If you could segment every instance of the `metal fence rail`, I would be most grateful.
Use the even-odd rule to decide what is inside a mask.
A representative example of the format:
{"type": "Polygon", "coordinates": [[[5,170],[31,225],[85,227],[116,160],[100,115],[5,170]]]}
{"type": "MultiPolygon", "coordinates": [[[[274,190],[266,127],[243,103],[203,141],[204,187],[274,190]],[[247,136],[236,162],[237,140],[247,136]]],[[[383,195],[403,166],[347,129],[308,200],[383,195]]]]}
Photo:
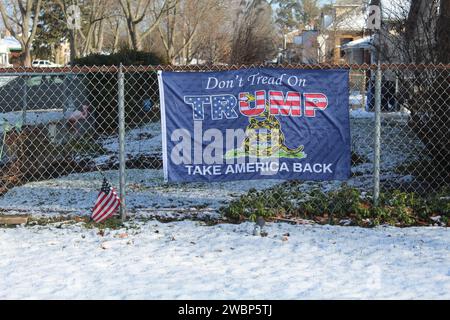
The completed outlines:
{"type": "MultiPolygon", "coordinates": [[[[6,195],[12,188],[34,181],[48,180],[68,175],[111,170],[111,175],[118,175],[122,199],[133,187],[124,180],[128,173],[136,169],[160,171],[162,166],[159,98],[157,70],[201,72],[212,70],[233,70],[261,66],[248,66],[115,66],[59,68],[54,69],[10,68],[0,69],[0,195],[6,195]]],[[[378,199],[377,192],[398,189],[423,193],[432,192],[449,184],[450,123],[449,119],[450,65],[382,65],[378,68],[374,65],[287,65],[282,67],[300,69],[328,69],[343,68],[350,69],[350,89],[349,93],[352,146],[352,176],[347,184],[362,191],[374,194],[374,202],[378,199]]],[[[318,188],[327,191],[341,188],[343,184],[336,182],[298,182],[295,188],[301,190],[318,188]]],[[[239,191],[246,182],[228,183],[229,189],[239,191]]],[[[162,178],[155,178],[154,186],[165,186],[162,178]]],[[[153,203],[160,210],[168,209],[166,204],[153,203]]],[[[275,191],[282,182],[272,184],[275,191]]],[[[80,179],[93,179],[88,174],[80,179]]]]}

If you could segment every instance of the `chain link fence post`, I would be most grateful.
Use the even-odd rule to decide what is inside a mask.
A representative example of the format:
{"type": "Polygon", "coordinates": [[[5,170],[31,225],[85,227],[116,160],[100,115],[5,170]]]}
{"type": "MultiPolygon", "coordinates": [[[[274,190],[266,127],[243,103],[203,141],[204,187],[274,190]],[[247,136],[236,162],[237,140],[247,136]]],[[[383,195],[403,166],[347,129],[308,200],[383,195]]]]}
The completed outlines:
{"type": "Polygon", "coordinates": [[[375,104],[374,109],[375,113],[374,134],[374,185],[373,196],[374,206],[378,206],[379,202],[380,188],[380,164],[381,124],[381,70],[380,63],[378,60],[376,73],[375,78],[375,104]]]}
{"type": "Polygon", "coordinates": [[[26,116],[28,100],[28,89],[27,76],[24,76],[23,79],[23,89],[22,95],[23,93],[22,102],[22,125],[25,125],[26,123],[26,116]]]}
{"type": "Polygon", "coordinates": [[[122,68],[122,63],[119,67],[118,78],[118,104],[119,126],[119,182],[120,200],[121,198],[120,207],[120,216],[123,223],[126,219],[125,200],[125,173],[126,175],[125,168],[125,122],[124,83],[124,74],[122,68]]]}

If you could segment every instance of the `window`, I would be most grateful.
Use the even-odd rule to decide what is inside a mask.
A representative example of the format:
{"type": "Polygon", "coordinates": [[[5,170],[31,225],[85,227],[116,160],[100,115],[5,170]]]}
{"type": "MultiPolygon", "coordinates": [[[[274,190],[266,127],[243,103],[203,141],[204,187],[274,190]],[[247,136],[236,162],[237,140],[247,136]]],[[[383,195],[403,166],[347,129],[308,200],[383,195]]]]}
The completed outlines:
{"type": "MultiPolygon", "coordinates": [[[[340,41],[340,47],[341,47],[350,42],[353,41],[353,38],[347,37],[349,38],[341,38],[340,41]]],[[[345,55],[345,51],[344,50],[340,50],[340,57],[343,58],[344,58],[345,55]]]]}

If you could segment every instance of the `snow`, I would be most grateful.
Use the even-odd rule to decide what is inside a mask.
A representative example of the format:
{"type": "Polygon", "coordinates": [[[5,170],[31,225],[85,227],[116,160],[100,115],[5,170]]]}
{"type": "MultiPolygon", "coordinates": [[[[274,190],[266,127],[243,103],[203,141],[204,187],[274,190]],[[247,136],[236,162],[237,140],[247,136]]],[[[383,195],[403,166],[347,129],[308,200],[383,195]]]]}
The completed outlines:
{"type": "MultiPolygon", "coordinates": [[[[164,182],[162,170],[158,168],[127,169],[126,204],[128,213],[133,216],[176,218],[216,218],[220,216],[218,209],[252,188],[259,190],[271,187],[281,182],[280,180],[260,180],[219,183],[195,183],[173,184],[164,182]]],[[[0,210],[9,214],[31,214],[35,216],[88,215],[101,186],[102,177],[97,171],[87,173],[75,173],[55,179],[28,183],[24,185],[15,187],[0,197],[0,210]]],[[[414,177],[396,173],[395,168],[400,165],[417,159],[423,147],[418,139],[414,137],[407,125],[408,113],[395,112],[382,114],[382,124],[381,139],[382,143],[381,166],[381,181],[394,181],[402,183],[412,182],[414,177]]],[[[352,150],[365,159],[363,163],[352,166],[352,171],[355,175],[348,180],[347,184],[365,191],[372,189],[373,181],[373,113],[359,110],[351,110],[351,119],[352,150]]],[[[160,123],[151,123],[144,126],[128,130],[126,134],[126,158],[130,159],[145,155],[154,156],[156,160],[161,157],[160,123]]],[[[118,136],[110,136],[99,141],[108,152],[92,159],[96,165],[118,164],[117,150],[118,146],[118,136]]],[[[340,188],[343,182],[337,181],[314,182],[310,181],[301,183],[300,190],[307,192],[314,188],[319,188],[326,192],[340,188]]],[[[105,170],[105,174],[115,187],[118,188],[118,170],[105,170]]]]}
{"type": "MultiPolygon", "coordinates": [[[[137,128],[132,129],[126,132],[125,141],[127,157],[136,156],[143,154],[153,154],[162,155],[161,128],[160,122],[154,122],[137,128]]],[[[103,147],[111,153],[116,154],[119,146],[118,136],[112,136],[101,141],[103,147]]]]}
{"type": "MultiPolygon", "coordinates": [[[[64,119],[64,115],[62,109],[48,109],[44,110],[36,110],[30,111],[29,109],[26,113],[26,120],[25,124],[30,125],[35,125],[46,124],[59,121],[64,119]]],[[[22,111],[12,111],[14,112],[0,113],[0,133],[3,132],[3,128],[5,123],[11,126],[15,126],[17,123],[21,124],[23,115],[22,111]]]]}
{"type": "MultiPolygon", "coordinates": [[[[379,227],[372,229],[336,226],[319,226],[310,221],[304,225],[267,223],[268,238],[252,236],[253,223],[206,225],[199,221],[180,221],[163,224],[154,220],[141,219],[128,222],[126,227],[119,230],[106,230],[103,236],[95,229],[87,229],[80,223],[59,223],[47,225],[0,229],[0,299],[284,299],[344,299],[450,299],[450,234],[448,229],[435,227],[419,228],[405,228],[379,227]]],[[[162,169],[127,169],[126,202],[127,212],[132,218],[213,219],[220,218],[219,208],[253,188],[260,190],[279,184],[279,180],[238,181],[223,183],[191,183],[173,184],[163,182],[162,169]]],[[[56,179],[32,182],[13,188],[0,198],[0,214],[28,214],[34,217],[89,215],[102,181],[100,172],[72,173],[56,179]]],[[[415,177],[394,173],[397,166],[417,159],[423,146],[407,126],[408,112],[382,113],[382,132],[381,180],[412,182],[415,177]]],[[[353,177],[346,183],[364,190],[372,188],[373,152],[373,113],[357,109],[350,111],[352,150],[366,160],[352,167],[353,177]]],[[[127,160],[144,155],[161,157],[160,123],[151,123],[141,127],[127,130],[126,139],[127,160]]],[[[117,160],[118,137],[110,136],[98,140],[107,152],[92,159],[98,165],[117,160]]],[[[27,122],[45,123],[59,119],[63,112],[51,111],[40,114],[36,111],[27,115],[27,122]]],[[[325,191],[340,188],[341,182],[328,181],[324,182],[304,182],[299,189],[307,191],[318,187],[325,191]]],[[[118,171],[104,171],[114,186],[118,188],[118,171]]],[[[19,112],[9,120],[13,124],[22,116],[19,112]]],[[[354,94],[350,101],[357,101],[363,97],[354,94]]]]}
{"type": "Polygon", "coordinates": [[[350,49],[354,48],[352,49],[360,48],[365,49],[369,48],[369,49],[373,48],[372,43],[373,36],[368,36],[362,38],[351,41],[341,46],[342,51],[343,50],[350,49]]]}
{"type": "Polygon", "coordinates": [[[350,117],[353,118],[364,118],[373,119],[375,116],[374,112],[370,112],[363,109],[353,109],[355,110],[350,110],[350,117]]]}
{"type": "MultiPolygon", "coordinates": [[[[370,119],[374,119],[375,115],[375,113],[360,108],[358,109],[354,109],[350,110],[350,117],[355,119],[364,118],[370,119]]],[[[381,114],[381,118],[387,119],[388,118],[396,118],[406,120],[408,119],[410,115],[410,111],[406,110],[405,111],[395,112],[382,112],[381,114]]],[[[362,100],[362,96],[358,95],[355,95],[350,97],[350,104],[359,105],[360,105],[362,100]]]]}
{"type": "MultiPolygon", "coordinates": [[[[281,182],[279,180],[247,181],[243,185],[240,181],[224,183],[194,183],[174,184],[164,183],[162,170],[148,169],[127,169],[126,187],[127,193],[126,200],[127,212],[134,216],[179,218],[205,216],[213,218],[218,216],[217,210],[226,203],[252,188],[259,189],[267,188],[281,182]]],[[[0,210],[6,211],[10,214],[29,214],[36,216],[89,215],[102,183],[102,176],[97,171],[88,173],[72,174],[61,178],[43,181],[33,182],[14,188],[0,198],[0,210]]],[[[105,175],[117,189],[118,187],[118,171],[104,171],[105,175]]]]}
{"type": "Polygon", "coordinates": [[[406,228],[379,227],[374,229],[348,227],[267,223],[268,237],[252,236],[253,223],[244,223],[239,225],[225,224],[207,226],[199,222],[187,221],[167,223],[148,221],[130,223],[128,229],[106,230],[102,237],[96,229],[87,229],[79,224],[60,224],[0,230],[0,299],[346,299],[450,299],[450,230],[438,227],[406,228]]]}
{"type": "MultiPolygon", "coordinates": [[[[365,102],[365,95],[364,95],[359,92],[351,92],[349,96],[349,105],[352,106],[364,106],[365,102]]],[[[354,111],[356,110],[352,110],[350,111],[354,111]]]]}
{"type": "Polygon", "coordinates": [[[6,77],[0,76],[0,87],[5,86],[12,81],[18,78],[18,76],[10,76],[6,77]]]}

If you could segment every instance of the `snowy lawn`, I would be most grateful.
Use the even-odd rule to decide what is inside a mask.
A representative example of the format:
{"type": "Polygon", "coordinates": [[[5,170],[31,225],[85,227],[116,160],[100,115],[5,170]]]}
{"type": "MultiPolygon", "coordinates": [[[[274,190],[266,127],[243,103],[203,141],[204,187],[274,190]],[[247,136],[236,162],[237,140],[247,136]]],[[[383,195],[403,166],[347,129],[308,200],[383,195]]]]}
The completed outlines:
{"type": "MultiPolygon", "coordinates": [[[[252,188],[259,189],[269,188],[280,182],[280,180],[248,181],[239,181],[223,183],[186,183],[174,184],[164,183],[162,170],[148,169],[128,169],[127,174],[127,190],[126,205],[128,214],[135,216],[174,218],[195,217],[207,215],[210,219],[218,216],[217,210],[229,201],[238,197],[252,188]]],[[[0,198],[0,213],[13,214],[30,214],[34,216],[85,215],[90,215],[102,182],[102,175],[98,172],[88,172],[90,173],[73,174],[56,179],[29,183],[12,189],[0,198]]],[[[118,188],[118,173],[116,170],[103,172],[114,186],[118,188]]]]}
{"type": "MultiPolygon", "coordinates": [[[[168,184],[163,181],[162,169],[127,169],[127,209],[130,214],[140,216],[190,217],[194,216],[198,217],[199,208],[203,209],[200,214],[210,217],[218,217],[217,209],[251,189],[265,189],[281,182],[276,180],[239,181],[223,183],[200,183],[168,184]]],[[[0,198],[0,212],[7,214],[23,213],[35,215],[62,215],[66,214],[87,215],[91,209],[101,185],[101,176],[97,171],[88,173],[77,173],[51,180],[28,183],[14,188],[0,198]]],[[[420,141],[406,135],[406,123],[407,115],[396,113],[385,113],[383,117],[382,139],[383,143],[381,181],[401,181],[414,178],[393,172],[396,166],[418,159],[421,147],[420,141]]],[[[351,117],[352,150],[365,159],[362,163],[352,166],[352,172],[357,174],[347,181],[348,185],[365,190],[371,190],[373,182],[373,147],[371,142],[373,138],[372,113],[368,112],[361,116],[360,111],[352,110],[351,117]]],[[[144,126],[127,131],[126,140],[127,159],[137,158],[141,155],[161,156],[160,123],[151,123],[144,126]]],[[[116,135],[99,140],[107,153],[92,159],[97,165],[108,163],[118,163],[117,155],[118,141],[116,135]]],[[[300,187],[306,191],[319,187],[325,191],[337,189],[343,183],[336,181],[326,182],[306,182],[300,187]]],[[[105,172],[115,187],[118,188],[118,170],[105,172]]]]}
{"type": "MultiPolygon", "coordinates": [[[[161,127],[160,122],[153,122],[137,128],[132,129],[127,131],[125,137],[126,152],[128,157],[133,156],[137,156],[141,154],[162,154],[161,127]]],[[[112,154],[116,154],[119,149],[119,143],[117,135],[103,139],[101,142],[104,148],[112,154]]]]}
{"type": "Polygon", "coordinates": [[[0,229],[0,299],[194,299],[343,299],[379,298],[396,299],[450,299],[450,230],[443,228],[404,228],[380,227],[373,229],[346,227],[272,223],[267,226],[268,237],[253,236],[251,222],[238,225],[224,224],[206,226],[198,222],[186,221],[163,224],[155,221],[129,223],[135,227],[119,230],[106,230],[103,236],[95,229],[87,229],[79,224],[73,225],[68,224],[0,229]]]}
{"type": "MultiPolygon", "coordinates": [[[[63,120],[64,118],[63,109],[47,109],[45,110],[35,110],[26,112],[26,125],[37,125],[46,124],[63,120]]],[[[0,113],[0,133],[4,134],[3,133],[3,128],[5,122],[14,127],[17,124],[22,124],[22,118],[23,116],[22,111],[11,111],[13,112],[0,113]]]]}

